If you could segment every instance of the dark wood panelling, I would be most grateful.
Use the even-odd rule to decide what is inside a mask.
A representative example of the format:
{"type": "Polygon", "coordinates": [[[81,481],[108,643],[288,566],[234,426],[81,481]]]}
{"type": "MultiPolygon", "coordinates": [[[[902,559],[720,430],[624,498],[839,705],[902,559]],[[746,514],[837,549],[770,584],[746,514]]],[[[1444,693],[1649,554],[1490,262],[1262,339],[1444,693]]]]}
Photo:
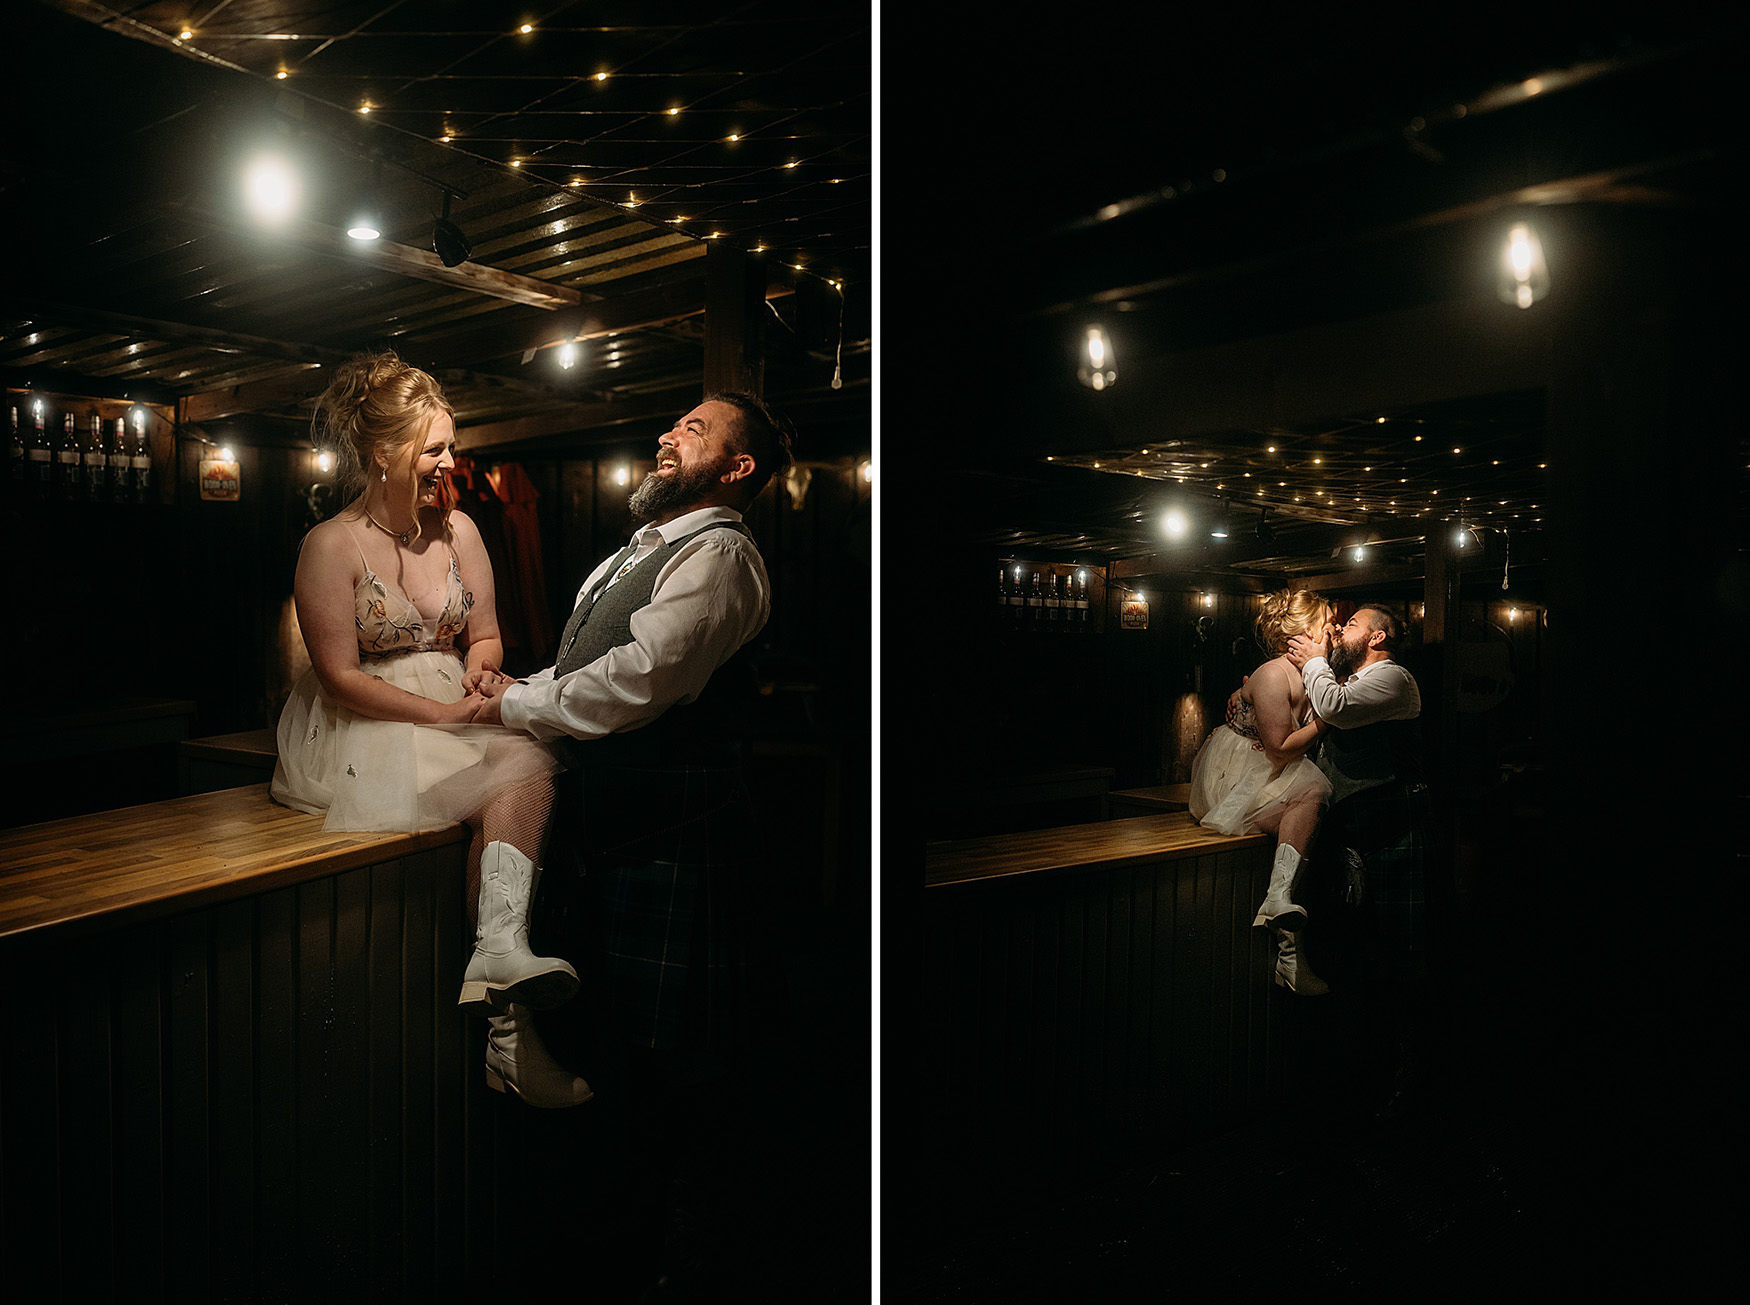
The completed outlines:
{"type": "Polygon", "coordinates": [[[1078,1149],[1123,1148],[1140,1131],[1157,1138],[1204,1127],[1214,1114],[1242,1110],[1263,1101],[1279,1068],[1280,1045],[1271,1015],[1273,947],[1265,931],[1251,928],[1253,910],[1268,877],[1270,848],[1258,842],[1176,859],[1092,871],[1018,877],[928,893],[923,991],[927,1027],[925,1092],[936,1127],[989,1138],[1017,1129],[1016,1147],[1052,1143],[1078,1149]]]}
{"type": "MultiPolygon", "coordinates": [[[[59,1283],[71,1295],[124,1284],[135,1299],[430,1299],[466,1276],[469,1174],[462,1128],[470,1090],[478,1091],[476,1030],[454,1008],[454,987],[463,951],[462,844],[453,845],[92,937],[11,943],[0,954],[0,976],[20,991],[49,974],[69,975],[64,999],[50,1004],[29,1043],[13,1041],[0,1061],[0,1146],[4,1159],[2,1292],[22,1299],[45,1254],[57,1257],[59,1283]]],[[[490,1199],[491,1171],[474,1179],[490,1199]]]]}

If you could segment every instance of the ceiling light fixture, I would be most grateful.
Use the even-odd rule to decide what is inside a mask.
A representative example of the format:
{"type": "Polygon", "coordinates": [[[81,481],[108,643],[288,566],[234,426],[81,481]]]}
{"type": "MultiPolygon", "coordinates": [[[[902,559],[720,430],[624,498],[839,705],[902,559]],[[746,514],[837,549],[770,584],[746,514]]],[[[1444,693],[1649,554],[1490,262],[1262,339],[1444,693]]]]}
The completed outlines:
{"type": "Polygon", "coordinates": [[[1498,293],[1503,302],[1525,309],[1548,294],[1549,276],[1538,234],[1528,223],[1520,222],[1511,227],[1503,254],[1498,281],[1498,293]]]}
{"type": "Polygon", "coordinates": [[[251,213],[259,220],[271,225],[282,223],[296,213],[300,197],[300,184],[296,173],[281,157],[265,153],[253,160],[246,169],[244,177],[245,202],[251,213]]]}
{"type": "Polygon", "coordinates": [[[455,267],[468,260],[472,252],[471,243],[459,227],[450,220],[451,192],[445,190],[442,216],[434,221],[432,240],[432,248],[446,267],[455,267]]]}
{"type": "Polygon", "coordinates": [[[382,234],[383,225],[380,202],[380,177],[377,167],[373,165],[371,182],[367,199],[356,211],[347,228],[347,235],[352,239],[363,242],[376,241],[382,234]]]}
{"type": "Polygon", "coordinates": [[[1086,328],[1080,360],[1077,371],[1077,378],[1083,385],[1100,392],[1116,382],[1115,355],[1101,328],[1096,325],[1086,328]]]}

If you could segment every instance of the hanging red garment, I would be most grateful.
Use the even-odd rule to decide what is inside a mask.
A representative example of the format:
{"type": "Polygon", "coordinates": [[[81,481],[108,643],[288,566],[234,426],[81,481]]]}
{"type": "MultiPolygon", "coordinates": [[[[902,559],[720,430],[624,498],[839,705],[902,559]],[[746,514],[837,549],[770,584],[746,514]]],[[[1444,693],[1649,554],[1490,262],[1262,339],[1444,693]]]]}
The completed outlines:
{"type": "Polygon", "coordinates": [[[538,512],[539,493],[520,463],[499,463],[485,475],[500,504],[503,542],[507,557],[507,568],[497,573],[500,594],[508,588],[515,594],[523,645],[532,661],[531,669],[540,669],[552,663],[555,640],[544,573],[543,551],[538,512]]]}
{"type": "Polygon", "coordinates": [[[504,668],[518,675],[543,667],[544,662],[529,663],[538,654],[530,648],[520,598],[509,582],[516,565],[505,538],[504,508],[483,469],[470,458],[460,458],[446,477],[453,504],[476,523],[493,570],[496,612],[503,649],[504,668]]]}

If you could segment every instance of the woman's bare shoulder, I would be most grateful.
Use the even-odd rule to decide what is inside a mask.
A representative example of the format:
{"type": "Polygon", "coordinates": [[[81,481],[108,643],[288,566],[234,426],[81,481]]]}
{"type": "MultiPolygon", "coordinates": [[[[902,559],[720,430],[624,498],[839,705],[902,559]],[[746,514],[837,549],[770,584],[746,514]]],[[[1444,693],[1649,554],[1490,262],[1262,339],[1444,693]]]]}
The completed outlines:
{"type": "Polygon", "coordinates": [[[1254,670],[1248,678],[1247,687],[1254,690],[1285,691],[1289,690],[1289,680],[1288,665],[1282,658],[1278,657],[1265,662],[1254,670]]]}
{"type": "Polygon", "coordinates": [[[349,569],[362,569],[364,562],[356,537],[346,519],[336,516],[318,523],[307,532],[300,546],[299,563],[309,562],[330,566],[346,565],[349,569]]]}
{"type": "Polygon", "coordinates": [[[482,540],[478,527],[465,512],[459,509],[452,509],[447,518],[448,525],[458,542],[477,543],[482,540]]]}

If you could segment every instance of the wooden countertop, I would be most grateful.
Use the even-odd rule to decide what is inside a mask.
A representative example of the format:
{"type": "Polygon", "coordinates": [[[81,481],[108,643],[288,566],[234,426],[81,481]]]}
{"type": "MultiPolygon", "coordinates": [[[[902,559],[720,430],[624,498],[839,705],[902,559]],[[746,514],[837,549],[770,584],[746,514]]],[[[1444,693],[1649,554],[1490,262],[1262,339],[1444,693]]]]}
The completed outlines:
{"type": "Polygon", "coordinates": [[[269,798],[267,782],[0,831],[0,940],[18,939],[57,930],[129,923],[244,897],[465,840],[468,832],[461,824],[422,834],[323,831],[324,818],[280,807],[269,798]]]}
{"type": "Polygon", "coordinates": [[[1109,804],[1116,808],[1123,807],[1139,810],[1170,811],[1183,811],[1189,809],[1190,783],[1182,782],[1147,787],[1112,791],[1108,796],[1109,804]]]}
{"type": "Polygon", "coordinates": [[[926,887],[940,887],[1018,875],[1090,870],[1202,855],[1207,852],[1270,844],[1272,837],[1262,834],[1227,836],[1197,826],[1186,812],[1177,812],[926,844],[926,887]]]}

